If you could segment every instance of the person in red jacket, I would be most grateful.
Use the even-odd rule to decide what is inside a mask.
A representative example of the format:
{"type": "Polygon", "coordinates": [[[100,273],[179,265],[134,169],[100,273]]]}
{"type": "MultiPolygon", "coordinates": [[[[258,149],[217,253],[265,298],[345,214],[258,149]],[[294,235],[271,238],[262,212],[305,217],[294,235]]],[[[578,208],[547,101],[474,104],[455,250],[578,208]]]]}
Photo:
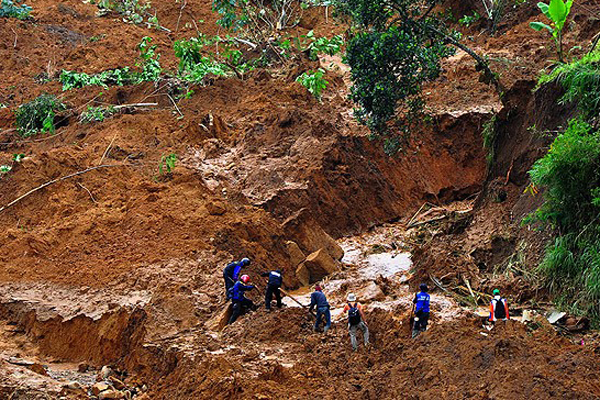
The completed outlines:
{"type": "Polygon", "coordinates": [[[499,289],[494,289],[493,293],[494,297],[492,299],[490,303],[490,314],[489,321],[493,323],[499,320],[503,320],[505,321],[509,319],[509,311],[508,304],[506,299],[501,297],[499,289]]]}

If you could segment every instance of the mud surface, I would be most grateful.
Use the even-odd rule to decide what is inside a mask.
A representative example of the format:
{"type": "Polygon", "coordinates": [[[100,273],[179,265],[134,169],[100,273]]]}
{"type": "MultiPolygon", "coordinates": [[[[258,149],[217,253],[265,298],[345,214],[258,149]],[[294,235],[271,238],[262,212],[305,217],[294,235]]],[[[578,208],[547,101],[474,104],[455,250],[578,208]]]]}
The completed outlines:
{"type": "MultiPolygon", "coordinates": [[[[170,81],[104,89],[97,87],[62,92],[57,77],[62,69],[91,73],[136,64],[141,37],[152,36],[163,68],[176,69],[173,41],[202,34],[221,34],[209,1],[152,2],[152,11],[170,32],[126,23],[114,13],[98,17],[96,5],[87,2],[34,0],[33,20],[0,19],[0,164],[11,165],[13,154],[26,154],[0,182],[0,207],[49,181],[101,164],[112,165],[45,187],[0,213],[0,398],[21,399],[54,398],[89,399],[91,384],[105,380],[100,369],[108,364],[131,397],[173,400],[199,398],[234,399],[308,398],[415,399],[499,399],[548,398],[593,399],[599,397],[597,347],[558,336],[549,324],[526,325],[513,321],[488,331],[464,299],[434,288],[431,330],[411,341],[408,323],[415,286],[433,277],[446,286],[466,284],[483,293],[500,286],[517,309],[545,297],[524,281],[523,272],[493,273],[518,250],[532,267],[540,256],[545,237],[521,228],[518,222],[540,202],[523,194],[529,166],[542,154],[549,139],[527,128],[551,129],[568,117],[570,110],[556,109],[554,91],[531,93],[538,71],[548,66],[552,51],[547,38],[527,26],[539,17],[532,2],[511,9],[493,37],[480,24],[461,29],[470,47],[489,56],[507,91],[503,98],[475,78],[474,63],[462,52],[444,62],[442,78],[424,88],[433,121],[412,137],[403,153],[390,158],[353,119],[348,95],[349,73],[338,56],[312,61],[303,55],[285,65],[249,73],[244,78],[212,79],[174,107],[170,81]],[[247,256],[254,260],[247,270],[259,288],[249,296],[261,304],[265,283],[257,274],[277,266],[283,270],[285,287],[302,303],[309,303],[310,288],[300,286],[286,242],[294,240],[307,255],[335,239],[344,251],[339,270],[323,281],[332,309],[334,328],[325,335],[312,332],[313,319],[288,297],[282,310],[259,310],[224,328],[222,315],[226,305],[221,270],[230,261],[247,256]],[[14,110],[43,93],[57,94],[69,107],[54,134],[22,139],[15,130],[14,110]],[[352,353],[342,310],[348,292],[355,292],[365,307],[372,343],[352,353]],[[120,114],[97,124],[80,124],[78,115],[90,105],[149,103],[157,105],[120,114]],[[303,71],[325,67],[329,84],[321,103],[294,81],[303,71]],[[498,112],[497,164],[488,170],[481,134],[484,124],[498,112]],[[162,176],[157,169],[163,155],[178,154],[173,172],[162,176]],[[444,205],[441,222],[426,223],[444,205]],[[414,214],[423,205],[434,211],[414,214]]],[[[592,38],[599,15],[598,5],[590,0],[574,5],[573,22],[564,38],[569,47],[592,38]]],[[[306,10],[291,34],[329,35],[346,31],[323,7],[306,10]]],[[[464,12],[478,10],[480,2],[447,3],[447,7],[464,12]]]]}

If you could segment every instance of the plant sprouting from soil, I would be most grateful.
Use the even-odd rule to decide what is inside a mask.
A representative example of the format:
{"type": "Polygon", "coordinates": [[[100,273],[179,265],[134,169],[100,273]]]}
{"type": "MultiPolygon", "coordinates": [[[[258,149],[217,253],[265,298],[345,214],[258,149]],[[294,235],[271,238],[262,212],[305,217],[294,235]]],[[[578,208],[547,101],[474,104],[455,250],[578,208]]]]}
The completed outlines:
{"type": "Polygon", "coordinates": [[[563,37],[563,29],[570,12],[574,0],[567,0],[566,2],[562,0],[551,0],[549,4],[541,2],[537,4],[543,14],[551,21],[550,25],[540,22],[531,22],[530,24],[531,28],[537,31],[544,29],[548,30],[551,34],[554,40],[556,45],[559,62],[564,62],[563,37]]]}
{"type": "Polygon", "coordinates": [[[54,133],[55,129],[55,118],[57,113],[66,110],[66,106],[54,95],[47,94],[43,94],[34,100],[19,107],[16,112],[16,123],[19,134],[24,137],[28,137],[43,132],[50,133],[54,133]]]}
{"type": "Polygon", "coordinates": [[[63,91],[90,86],[100,86],[106,88],[110,86],[120,86],[137,84],[148,81],[157,81],[160,77],[162,70],[159,63],[160,55],[155,52],[156,46],[151,44],[151,38],[144,37],[138,47],[140,54],[141,61],[135,65],[142,70],[138,71],[133,70],[129,67],[125,67],[111,70],[103,71],[97,74],[90,75],[86,73],[80,73],[71,71],[63,70],[58,80],[63,84],[63,91]]]}
{"type": "Polygon", "coordinates": [[[313,95],[320,100],[323,91],[326,87],[328,83],[324,78],[325,72],[323,69],[319,69],[316,71],[309,71],[305,72],[298,77],[296,81],[303,85],[313,95]]]}
{"type": "Polygon", "coordinates": [[[170,153],[172,154],[162,156],[160,162],[158,169],[160,175],[163,176],[166,174],[170,174],[174,170],[177,159],[177,155],[173,153],[170,153]]]}
{"type": "Polygon", "coordinates": [[[17,1],[7,0],[0,0],[0,17],[11,18],[16,18],[21,20],[25,20],[29,18],[30,14],[33,9],[25,4],[21,4],[17,1]]]}

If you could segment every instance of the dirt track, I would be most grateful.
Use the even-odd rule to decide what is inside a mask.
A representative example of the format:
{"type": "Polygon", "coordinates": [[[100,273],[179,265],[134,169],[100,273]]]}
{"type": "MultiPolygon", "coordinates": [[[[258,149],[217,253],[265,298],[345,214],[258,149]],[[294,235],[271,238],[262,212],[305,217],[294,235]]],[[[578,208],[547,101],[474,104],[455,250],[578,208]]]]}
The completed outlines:
{"type": "MultiPolygon", "coordinates": [[[[353,234],[363,254],[396,241],[414,253],[415,268],[410,287],[432,275],[449,283],[469,279],[476,290],[487,291],[499,284],[515,304],[539,296],[518,276],[489,281],[487,274],[527,240],[526,255],[532,266],[543,247],[543,238],[521,230],[517,221],[536,205],[522,193],[528,167],[543,152],[544,138],[534,137],[529,126],[551,129],[568,115],[552,106],[556,93],[531,93],[537,72],[547,65],[550,54],[545,37],[529,29],[527,21],[536,19],[534,3],[511,10],[497,36],[480,35],[477,27],[462,30],[471,46],[489,55],[508,90],[502,102],[492,90],[474,79],[474,64],[461,53],[444,62],[444,77],[424,89],[435,122],[414,138],[403,155],[391,159],[350,116],[346,71],[334,67],[326,73],[330,84],[321,104],[294,80],[303,71],[320,65],[302,56],[282,68],[254,71],[244,78],[216,79],[173,107],[167,82],[107,89],[96,87],[63,92],[56,78],[62,68],[90,73],[136,64],[140,38],[152,35],[164,68],[176,69],[172,41],[197,35],[192,21],[205,20],[198,28],[205,34],[220,34],[209,1],[152,3],[161,22],[171,33],[124,23],[115,15],[96,17],[97,6],[73,0],[62,2],[41,0],[29,3],[34,9],[35,21],[0,20],[0,111],[0,164],[8,164],[15,153],[27,155],[0,183],[0,207],[43,183],[104,162],[121,166],[83,175],[39,191],[0,214],[0,398],[26,399],[46,396],[87,399],[86,390],[62,388],[68,380],[91,386],[101,366],[111,364],[128,386],[148,390],[134,398],[179,399],[267,399],[274,398],[449,399],[600,398],[597,347],[559,337],[549,325],[532,328],[513,321],[485,336],[479,319],[437,290],[432,329],[413,342],[407,328],[411,292],[401,274],[381,277],[365,275],[365,270],[347,264],[326,291],[337,308],[342,307],[346,291],[380,290],[382,294],[369,301],[368,319],[373,341],[371,349],[352,354],[343,321],[326,336],[312,333],[307,315],[292,307],[269,314],[262,310],[221,331],[209,328],[223,308],[221,269],[227,262],[247,255],[252,258],[251,276],[275,266],[284,268],[286,288],[299,287],[285,241],[296,240],[307,254],[313,251],[308,239],[343,240],[353,234]],[[14,129],[14,109],[44,92],[58,94],[72,110],[54,134],[21,140],[14,129]],[[441,205],[476,197],[483,190],[465,228],[460,222],[410,235],[403,226],[425,201],[441,205]],[[78,114],[90,104],[129,104],[156,101],[157,106],[86,125],[78,123],[78,114]],[[480,133],[485,122],[497,111],[504,122],[498,144],[498,163],[488,172],[480,133]],[[178,162],[171,176],[160,177],[157,170],[162,155],[177,153],[178,162]],[[49,376],[40,375],[40,368],[13,364],[14,357],[46,365],[49,376]],[[494,201],[498,192],[506,192],[507,202],[494,201]]],[[[590,38],[598,6],[587,0],[575,12],[576,25],[565,38],[571,45],[590,38]]],[[[323,9],[307,10],[293,34],[343,32],[345,27],[325,22],[323,9]]],[[[319,63],[328,68],[331,58],[319,63]]]]}

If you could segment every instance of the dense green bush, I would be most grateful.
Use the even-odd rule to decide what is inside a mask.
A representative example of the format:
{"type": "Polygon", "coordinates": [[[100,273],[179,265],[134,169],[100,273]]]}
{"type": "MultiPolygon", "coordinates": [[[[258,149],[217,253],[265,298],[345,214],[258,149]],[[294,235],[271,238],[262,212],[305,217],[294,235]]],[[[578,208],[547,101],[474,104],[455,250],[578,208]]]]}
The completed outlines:
{"type": "Polygon", "coordinates": [[[564,64],[557,67],[549,74],[541,77],[539,82],[538,87],[551,81],[557,81],[566,89],[566,93],[560,100],[561,104],[575,102],[582,118],[587,121],[598,120],[600,112],[600,48],[594,52],[586,55],[581,59],[568,64],[564,64]]]}
{"type": "Polygon", "coordinates": [[[545,188],[545,202],[528,221],[536,220],[549,225],[558,232],[557,237],[548,248],[544,259],[540,266],[546,277],[548,286],[561,302],[575,311],[583,312],[600,319],[600,232],[600,132],[592,128],[588,123],[577,120],[572,120],[566,132],[557,137],[547,155],[536,162],[530,172],[531,179],[534,185],[545,188]]]}
{"type": "Polygon", "coordinates": [[[0,0],[0,17],[11,18],[16,18],[22,20],[29,19],[32,8],[24,4],[19,5],[17,1],[7,0],[0,0]]]}
{"type": "Polygon", "coordinates": [[[16,112],[16,123],[19,134],[24,137],[32,136],[41,132],[53,133],[55,130],[55,121],[56,113],[65,110],[66,107],[56,96],[48,94],[43,94],[34,100],[19,107],[16,112]]]}

